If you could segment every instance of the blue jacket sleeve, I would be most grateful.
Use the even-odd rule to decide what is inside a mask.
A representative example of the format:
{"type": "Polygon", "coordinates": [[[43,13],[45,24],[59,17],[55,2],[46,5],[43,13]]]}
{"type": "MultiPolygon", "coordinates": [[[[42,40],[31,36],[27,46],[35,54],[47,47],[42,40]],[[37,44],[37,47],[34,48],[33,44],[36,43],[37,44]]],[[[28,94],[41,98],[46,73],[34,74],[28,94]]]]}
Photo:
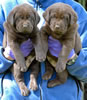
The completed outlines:
{"type": "Polygon", "coordinates": [[[2,53],[3,51],[3,49],[1,45],[0,48],[0,73],[2,73],[6,71],[12,64],[13,62],[5,58],[2,53]]]}
{"type": "Polygon", "coordinates": [[[4,57],[2,53],[3,53],[3,45],[2,47],[3,35],[4,29],[3,29],[4,15],[1,5],[0,6],[0,73],[2,73],[8,69],[12,64],[13,62],[8,60],[4,57]]]}
{"type": "Polygon", "coordinates": [[[78,19],[79,29],[78,30],[81,37],[82,47],[82,48],[79,54],[77,59],[76,60],[76,61],[73,65],[67,66],[68,72],[72,75],[76,77],[78,77],[76,78],[84,82],[87,82],[87,13],[84,9],[84,7],[83,9],[81,5],[78,6],[78,4],[76,10],[78,14],[78,19]]]}

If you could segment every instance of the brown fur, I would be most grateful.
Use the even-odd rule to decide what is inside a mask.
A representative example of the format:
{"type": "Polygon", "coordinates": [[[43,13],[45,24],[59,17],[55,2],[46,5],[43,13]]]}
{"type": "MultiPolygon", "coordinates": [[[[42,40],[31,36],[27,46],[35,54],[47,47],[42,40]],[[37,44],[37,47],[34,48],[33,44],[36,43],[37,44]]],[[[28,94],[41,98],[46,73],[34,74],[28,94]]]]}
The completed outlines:
{"type": "MultiPolygon", "coordinates": [[[[51,81],[49,81],[48,86],[49,87],[51,87],[62,84],[63,83],[67,80],[68,72],[67,74],[66,67],[67,59],[71,50],[74,48],[76,53],[78,53],[80,51],[81,47],[81,42],[80,37],[77,31],[78,31],[77,19],[77,15],[73,9],[68,5],[63,3],[57,3],[47,8],[47,9],[43,14],[43,16],[46,22],[45,27],[44,25],[41,29],[41,33],[43,40],[44,38],[43,43],[43,45],[45,49],[45,53],[47,53],[48,47],[48,36],[50,35],[54,38],[58,40],[59,40],[62,45],[62,49],[59,55],[58,60],[56,64],[55,71],[56,69],[57,75],[56,79],[55,79],[51,81]]],[[[47,79],[46,80],[50,78],[51,77],[53,73],[52,68],[50,64],[49,65],[49,67],[48,64],[47,64],[46,68],[46,72],[43,77],[43,79],[47,79]],[[47,70],[48,69],[50,70],[47,70]]],[[[46,63],[47,63],[51,63],[47,61],[46,63]]]]}
{"type": "Polygon", "coordinates": [[[83,96],[84,98],[82,99],[87,100],[87,83],[85,83],[84,86],[84,90],[83,94],[84,92],[83,96]]]}
{"type": "MultiPolygon", "coordinates": [[[[40,61],[44,61],[45,59],[44,52],[43,54],[43,49],[40,47],[42,46],[40,38],[39,29],[37,27],[38,22],[39,24],[40,18],[38,14],[34,9],[33,7],[28,4],[20,4],[22,5],[18,5],[14,8],[12,10],[9,14],[5,23],[4,24],[5,31],[4,36],[3,44],[4,48],[6,47],[7,43],[8,40],[8,43],[15,57],[16,61],[13,65],[13,67],[11,69],[12,72],[16,81],[18,84],[22,94],[23,95],[25,96],[29,94],[29,91],[24,82],[23,73],[24,72],[26,72],[29,67],[25,64],[29,62],[28,60],[28,56],[25,63],[25,59],[22,54],[19,48],[20,48],[20,44],[25,41],[29,38],[30,38],[32,42],[35,49],[35,53],[36,59],[37,60],[40,61]]],[[[35,60],[34,64],[31,64],[33,70],[32,71],[30,77],[30,87],[32,90],[36,90],[37,88],[36,78],[37,78],[39,70],[39,63],[36,61],[35,60]]]]}

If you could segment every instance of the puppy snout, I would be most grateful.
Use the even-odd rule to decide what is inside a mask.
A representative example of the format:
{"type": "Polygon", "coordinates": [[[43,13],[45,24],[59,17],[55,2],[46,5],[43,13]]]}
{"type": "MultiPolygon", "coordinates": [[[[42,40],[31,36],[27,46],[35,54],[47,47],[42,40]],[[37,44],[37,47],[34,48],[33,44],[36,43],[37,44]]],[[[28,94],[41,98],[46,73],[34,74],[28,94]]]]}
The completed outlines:
{"type": "Polygon", "coordinates": [[[60,25],[56,24],[55,27],[57,29],[61,28],[60,27],[60,25]]]}
{"type": "Polygon", "coordinates": [[[31,22],[27,21],[25,21],[22,25],[22,31],[25,32],[31,33],[33,29],[33,26],[31,22]]]}
{"type": "Polygon", "coordinates": [[[28,24],[23,24],[23,26],[24,28],[28,27],[28,24]]]}
{"type": "Polygon", "coordinates": [[[32,24],[28,21],[24,21],[23,24],[23,28],[26,28],[30,26],[32,24]]]}

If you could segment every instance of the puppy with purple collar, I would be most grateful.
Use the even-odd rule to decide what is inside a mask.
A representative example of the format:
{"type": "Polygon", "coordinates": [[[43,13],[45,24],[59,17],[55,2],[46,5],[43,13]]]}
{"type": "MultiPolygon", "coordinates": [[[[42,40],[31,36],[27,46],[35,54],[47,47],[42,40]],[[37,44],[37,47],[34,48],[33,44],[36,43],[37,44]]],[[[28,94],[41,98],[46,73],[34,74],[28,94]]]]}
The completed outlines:
{"type": "MultiPolygon", "coordinates": [[[[77,15],[75,11],[72,8],[72,7],[67,4],[61,3],[56,3],[47,8],[45,12],[43,14],[44,20],[45,18],[46,23],[41,29],[41,33],[43,41],[43,45],[45,49],[45,53],[47,53],[46,68],[46,72],[43,76],[43,79],[46,80],[50,79],[53,73],[53,68],[52,68],[53,66],[57,73],[57,74],[55,79],[48,82],[48,87],[51,87],[62,84],[66,82],[68,75],[68,71],[67,73],[66,67],[67,61],[71,58],[68,58],[71,52],[74,50],[76,54],[79,52],[82,47],[80,37],[78,33],[78,32],[77,15]],[[56,51],[54,48],[55,54],[52,54],[51,50],[49,50],[49,40],[55,41],[54,42],[54,44],[52,48],[51,49],[57,45],[58,45],[57,52],[56,51]]],[[[53,44],[51,41],[50,44],[53,44]]],[[[75,57],[76,59],[76,56],[75,57]]]]}
{"type": "Polygon", "coordinates": [[[4,35],[3,46],[6,50],[7,48],[8,53],[15,61],[12,67],[11,68],[11,72],[12,72],[15,79],[18,84],[20,89],[23,96],[27,96],[29,94],[29,90],[25,84],[24,81],[24,72],[26,72],[30,66],[31,70],[30,79],[30,87],[32,90],[36,90],[38,88],[37,83],[37,79],[39,71],[39,62],[44,61],[46,57],[45,56],[43,50],[43,48],[41,42],[40,33],[38,28],[37,26],[38,22],[39,24],[40,18],[38,14],[33,7],[28,4],[24,3],[25,4],[18,5],[12,9],[12,10],[9,14],[6,21],[5,20],[4,27],[5,30],[4,35]],[[39,61],[36,61],[37,60],[39,61]]]}

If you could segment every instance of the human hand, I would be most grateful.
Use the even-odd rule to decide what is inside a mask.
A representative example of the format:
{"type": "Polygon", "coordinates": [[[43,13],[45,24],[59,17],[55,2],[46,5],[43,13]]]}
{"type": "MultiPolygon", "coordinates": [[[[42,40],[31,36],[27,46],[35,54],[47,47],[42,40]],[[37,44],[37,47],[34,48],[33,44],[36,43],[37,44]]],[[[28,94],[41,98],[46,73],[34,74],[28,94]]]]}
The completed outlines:
{"type": "Polygon", "coordinates": [[[8,57],[4,54],[4,51],[2,46],[0,46],[0,73],[3,73],[4,72],[11,67],[14,62],[15,61],[13,61],[8,57]],[[8,59],[9,59],[9,60],[8,61],[8,59]]]}
{"type": "Polygon", "coordinates": [[[6,48],[3,53],[4,57],[9,60],[15,60],[6,52],[6,48]]]}

